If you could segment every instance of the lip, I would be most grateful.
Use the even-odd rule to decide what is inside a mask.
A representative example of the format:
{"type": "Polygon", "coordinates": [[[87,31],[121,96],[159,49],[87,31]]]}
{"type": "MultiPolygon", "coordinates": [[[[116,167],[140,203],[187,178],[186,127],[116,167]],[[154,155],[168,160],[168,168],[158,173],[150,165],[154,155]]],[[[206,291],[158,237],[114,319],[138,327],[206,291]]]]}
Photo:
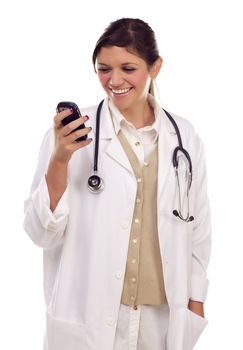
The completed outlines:
{"type": "Polygon", "coordinates": [[[110,87],[109,86],[110,92],[111,90],[112,95],[119,98],[119,97],[123,97],[129,95],[130,93],[133,89],[133,87],[126,88],[120,89],[122,88],[118,89],[113,89],[110,87]]]}

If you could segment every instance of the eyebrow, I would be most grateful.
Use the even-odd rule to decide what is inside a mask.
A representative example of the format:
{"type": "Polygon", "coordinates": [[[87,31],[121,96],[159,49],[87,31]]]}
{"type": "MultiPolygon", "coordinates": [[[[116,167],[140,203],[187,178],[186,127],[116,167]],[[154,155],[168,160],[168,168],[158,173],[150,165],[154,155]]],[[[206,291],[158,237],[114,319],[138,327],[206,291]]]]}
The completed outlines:
{"type": "MultiPolygon", "coordinates": [[[[123,66],[132,64],[133,65],[139,66],[137,65],[139,64],[132,62],[127,62],[120,64],[123,66]]],[[[110,65],[105,63],[99,62],[96,63],[99,65],[109,66],[110,65]]]]}

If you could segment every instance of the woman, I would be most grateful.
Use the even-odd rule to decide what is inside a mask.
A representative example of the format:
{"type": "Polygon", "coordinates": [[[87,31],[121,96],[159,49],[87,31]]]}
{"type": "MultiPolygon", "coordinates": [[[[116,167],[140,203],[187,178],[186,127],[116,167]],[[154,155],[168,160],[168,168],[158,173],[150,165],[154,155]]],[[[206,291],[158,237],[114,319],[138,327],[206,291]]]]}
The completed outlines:
{"type": "Polygon", "coordinates": [[[208,283],[206,273],[210,250],[210,225],[203,146],[191,125],[180,117],[172,116],[179,129],[185,151],[178,149],[174,162],[179,164],[178,172],[179,186],[174,171],[172,156],[179,142],[175,126],[168,113],[161,108],[153,97],[153,82],[161,69],[162,59],[159,55],[153,31],[146,23],[138,19],[123,18],[110,24],[98,41],[93,54],[93,63],[101,83],[107,95],[100,112],[99,163],[98,175],[104,180],[104,189],[96,194],[88,190],[87,180],[93,172],[96,131],[97,106],[81,109],[82,117],[63,127],[62,119],[71,114],[72,110],[64,110],[54,117],[54,127],[48,131],[41,148],[38,165],[29,199],[25,202],[25,229],[35,243],[44,249],[44,277],[45,299],[47,307],[45,349],[52,350],[136,350],[191,350],[207,322],[204,317],[203,306],[206,296],[208,283]],[[188,152],[193,166],[193,178],[190,186],[189,165],[188,152]],[[89,120],[90,126],[74,131],[80,125],[89,120]],[[89,135],[86,141],[76,142],[77,137],[89,135]]]}

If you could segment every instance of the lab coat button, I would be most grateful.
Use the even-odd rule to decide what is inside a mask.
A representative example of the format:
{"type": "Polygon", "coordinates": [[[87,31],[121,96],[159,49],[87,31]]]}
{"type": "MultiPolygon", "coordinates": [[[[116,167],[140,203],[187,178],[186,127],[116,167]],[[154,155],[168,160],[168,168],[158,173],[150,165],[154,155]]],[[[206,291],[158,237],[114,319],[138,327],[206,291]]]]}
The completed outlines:
{"type": "Polygon", "coordinates": [[[115,276],[117,279],[121,279],[122,277],[122,271],[117,271],[115,275],[115,276]]]}
{"type": "Polygon", "coordinates": [[[107,318],[106,322],[108,326],[113,326],[115,322],[114,323],[114,319],[112,317],[108,317],[110,318],[107,318]]]}

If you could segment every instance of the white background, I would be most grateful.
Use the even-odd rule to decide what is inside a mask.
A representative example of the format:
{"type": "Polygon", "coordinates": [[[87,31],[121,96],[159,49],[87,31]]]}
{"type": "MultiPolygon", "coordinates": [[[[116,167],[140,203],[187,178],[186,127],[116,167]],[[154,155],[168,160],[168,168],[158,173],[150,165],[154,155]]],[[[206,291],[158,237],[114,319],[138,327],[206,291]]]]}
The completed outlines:
{"type": "Polygon", "coordinates": [[[213,220],[213,249],[209,270],[210,286],[208,300],[205,309],[209,324],[196,346],[196,350],[215,349],[242,349],[242,299],[243,293],[242,280],[243,258],[242,243],[242,178],[242,117],[243,63],[242,40],[243,27],[241,1],[208,0],[126,1],[89,1],[84,5],[84,1],[33,0],[9,1],[0,7],[1,58],[0,73],[1,95],[0,117],[1,122],[0,153],[1,171],[0,192],[1,196],[0,295],[1,349],[41,350],[44,327],[44,307],[42,284],[42,250],[34,245],[22,229],[23,215],[23,203],[28,194],[36,164],[40,144],[45,131],[51,126],[57,102],[61,100],[74,100],[82,107],[97,103],[104,96],[92,67],[91,57],[96,41],[110,22],[121,17],[139,17],[148,22],[155,31],[161,54],[164,60],[163,68],[157,82],[160,94],[160,102],[163,107],[188,119],[192,122],[204,141],[207,155],[208,181],[213,220]]]}

